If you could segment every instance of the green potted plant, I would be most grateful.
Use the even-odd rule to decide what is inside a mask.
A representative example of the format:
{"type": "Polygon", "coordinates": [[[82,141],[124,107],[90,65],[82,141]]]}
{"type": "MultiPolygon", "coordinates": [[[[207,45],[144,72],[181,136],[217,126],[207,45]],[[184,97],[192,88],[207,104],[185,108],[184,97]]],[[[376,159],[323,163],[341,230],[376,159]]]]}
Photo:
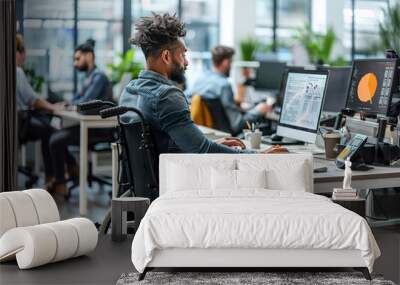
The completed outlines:
{"type": "Polygon", "coordinates": [[[383,51],[387,49],[393,49],[397,52],[400,52],[400,4],[394,4],[396,5],[386,7],[388,9],[383,9],[384,14],[383,21],[379,25],[380,47],[383,51]]]}
{"type": "Polygon", "coordinates": [[[110,71],[110,79],[113,85],[119,84],[126,75],[130,75],[130,79],[136,79],[143,68],[142,63],[134,61],[135,54],[135,50],[132,48],[127,51],[123,54],[119,52],[116,55],[118,59],[117,62],[119,63],[112,63],[106,64],[110,71]]]}
{"type": "Polygon", "coordinates": [[[256,38],[251,36],[248,36],[248,37],[240,41],[240,45],[241,57],[243,61],[253,61],[254,59],[255,52],[258,50],[261,45],[260,41],[256,38]]]}
{"type": "Polygon", "coordinates": [[[44,81],[44,77],[40,75],[36,74],[36,73],[35,69],[33,65],[24,65],[22,68],[24,71],[28,79],[30,84],[35,92],[39,93],[39,95],[42,91],[42,89],[44,81]]]}
{"type": "Polygon", "coordinates": [[[317,33],[313,31],[309,23],[306,23],[303,28],[298,29],[297,34],[295,38],[305,49],[308,55],[310,62],[314,64],[327,64],[331,63],[331,55],[334,44],[336,40],[336,35],[332,28],[329,28],[326,34],[321,33],[317,33]]]}

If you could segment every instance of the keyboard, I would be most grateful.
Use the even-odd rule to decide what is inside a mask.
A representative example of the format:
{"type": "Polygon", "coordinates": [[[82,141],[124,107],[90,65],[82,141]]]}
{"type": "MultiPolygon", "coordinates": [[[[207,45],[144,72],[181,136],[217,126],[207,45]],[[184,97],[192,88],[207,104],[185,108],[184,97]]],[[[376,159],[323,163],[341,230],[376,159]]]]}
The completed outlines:
{"type": "Polygon", "coordinates": [[[322,148],[317,147],[319,146],[313,145],[297,145],[295,146],[284,146],[290,151],[288,152],[297,153],[310,153],[314,155],[320,154],[324,154],[325,152],[326,151],[322,148]]]}

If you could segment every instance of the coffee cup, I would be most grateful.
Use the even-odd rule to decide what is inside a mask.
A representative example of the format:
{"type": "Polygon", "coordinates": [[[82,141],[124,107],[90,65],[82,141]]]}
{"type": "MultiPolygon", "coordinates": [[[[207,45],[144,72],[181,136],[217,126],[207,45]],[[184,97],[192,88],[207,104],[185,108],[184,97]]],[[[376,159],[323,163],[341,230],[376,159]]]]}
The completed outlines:
{"type": "Polygon", "coordinates": [[[257,130],[253,132],[249,132],[245,134],[247,136],[244,138],[250,142],[251,149],[260,149],[261,142],[262,136],[262,135],[261,131],[257,130]]]}
{"type": "Polygon", "coordinates": [[[337,155],[338,155],[336,146],[340,143],[340,141],[341,137],[339,133],[328,133],[323,135],[325,148],[325,153],[326,159],[336,159],[337,155]]]}

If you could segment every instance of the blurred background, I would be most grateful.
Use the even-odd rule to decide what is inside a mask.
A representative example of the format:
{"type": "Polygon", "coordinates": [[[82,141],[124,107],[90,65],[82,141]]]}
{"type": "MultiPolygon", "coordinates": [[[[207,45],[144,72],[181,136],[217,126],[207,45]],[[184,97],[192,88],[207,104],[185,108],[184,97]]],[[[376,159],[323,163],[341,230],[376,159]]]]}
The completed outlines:
{"type": "Polygon", "coordinates": [[[188,47],[189,67],[187,71],[187,86],[193,83],[197,75],[210,66],[210,49],[217,44],[229,45],[236,48],[235,60],[248,60],[278,61],[293,65],[304,65],[312,63],[321,63],[333,65],[347,65],[352,59],[382,56],[385,49],[385,29],[387,24],[395,30],[394,23],[390,21],[390,13],[397,10],[396,1],[382,0],[240,0],[66,0],[17,0],[17,32],[24,35],[27,52],[27,63],[25,68],[38,92],[45,97],[55,96],[69,100],[73,93],[79,89],[80,77],[73,67],[73,57],[74,47],[92,37],[96,42],[96,61],[98,66],[105,71],[114,84],[114,94],[119,95],[122,82],[126,85],[126,78],[122,75],[129,72],[134,79],[144,62],[143,54],[128,43],[128,39],[133,35],[135,21],[153,12],[168,12],[176,14],[185,21],[187,29],[186,43],[188,47]]]}

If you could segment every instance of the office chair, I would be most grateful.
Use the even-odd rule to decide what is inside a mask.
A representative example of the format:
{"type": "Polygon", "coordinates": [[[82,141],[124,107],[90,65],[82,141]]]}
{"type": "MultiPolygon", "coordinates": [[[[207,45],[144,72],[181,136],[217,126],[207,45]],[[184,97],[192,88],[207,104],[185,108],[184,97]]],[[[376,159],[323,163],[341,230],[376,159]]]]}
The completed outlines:
{"type": "Polygon", "coordinates": [[[37,182],[39,178],[33,171],[30,167],[21,165],[19,166],[18,167],[18,172],[24,175],[27,179],[27,180],[25,183],[25,187],[28,189],[32,188],[37,182]]]}
{"type": "MultiPolygon", "coordinates": [[[[112,186],[112,178],[110,175],[102,174],[98,175],[94,173],[94,164],[93,160],[88,160],[88,173],[87,178],[88,186],[92,188],[93,182],[97,183],[100,187],[105,186],[112,186]]],[[[109,143],[105,143],[103,138],[100,142],[92,142],[88,147],[89,152],[94,153],[100,153],[111,152],[111,148],[109,143]]],[[[64,197],[67,201],[70,199],[72,190],[79,186],[79,176],[74,176],[68,178],[67,182],[72,182],[72,184],[68,187],[68,191],[64,197]]],[[[79,148],[75,150],[79,153],[79,148]]],[[[111,196],[111,191],[110,194],[111,196]]]]}
{"type": "Polygon", "coordinates": [[[224,108],[220,99],[218,98],[210,99],[202,97],[203,101],[206,105],[210,112],[213,120],[213,128],[216,129],[229,133],[235,136],[239,133],[238,132],[234,132],[230,123],[229,119],[226,114],[224,108]]]}
{"type": "MultiPolygon", "coordinates": [[[[30,126],[31,119],[35,114],[37,119],[44,120],[48,120],[50,115],[36,110],[19,110],[17,114],[18,132],[18,141],[21,151],[24,147],[26,148],[27,143],[30,141],[28,135],[28,129],[30,126]]],[[[27,179],[25,183],[25,188],[32,188],[36,184],[40,177],[35,173],[31,167],[27,166],[23,163],[23,165],[18,165],[18,172],[24,175],[27,179]]]]}

